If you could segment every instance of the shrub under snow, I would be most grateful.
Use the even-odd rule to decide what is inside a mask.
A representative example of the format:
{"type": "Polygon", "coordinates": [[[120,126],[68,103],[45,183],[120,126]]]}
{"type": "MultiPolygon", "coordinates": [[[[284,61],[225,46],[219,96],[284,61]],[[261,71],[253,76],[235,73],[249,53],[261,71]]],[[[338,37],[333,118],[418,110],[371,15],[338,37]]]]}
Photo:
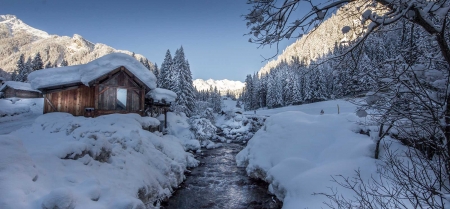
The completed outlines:
{"type": "Polygon", "coordinates": [[[192,154],[185,152],[183,147],[175,136],[168,135],[160,137],[141,128],[160,123],[155,118],[143,117],[136,114],[117,114],[102,116],[95,118],[76,117],[65,113],[51,113],[38,117],[31,128],[25,128],[15,132],[11,135],[0,135],[0,204],[1,208],[114,208],[120,209],[131,208],[144,208],[152,205],[170,196],[173,188],[178,186],[185,178],[184,173],[187,167],[198,166],[198,161],[193,158],[192,154]]]}

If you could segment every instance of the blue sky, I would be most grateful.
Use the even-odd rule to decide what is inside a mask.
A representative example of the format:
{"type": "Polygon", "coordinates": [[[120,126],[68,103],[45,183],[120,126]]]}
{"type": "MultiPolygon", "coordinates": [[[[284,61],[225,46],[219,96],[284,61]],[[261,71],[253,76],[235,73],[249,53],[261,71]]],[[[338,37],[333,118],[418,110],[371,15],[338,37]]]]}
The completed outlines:
{"type": "MultiPolygon", "coordinates": [[[[276,49],[267,46],[262,49],[257,49],[258,45],[247,42],[250,37],[242,35],[248,32],[245,22],[241,16],[246,13],[250,7],[245,0],[231,0],[227,1],[215,0],[140,0],[111,0],[107,1],[99,0],[0,0],[0,14],[13,14],[29,25],[52,34],[71,36],[75,34],[79,34],[91,42],[107,44],[117,49],[129,50],[144,55],[151,61],[160,65],[168,48],[173,53],[182,45],[191,67],[193,78],[244,80],[246,75],[258,71],[265,63],[261,56],[270,57],[276,53],[276,49]]],[[[296,40],[290,40],[281,43],[281,51],[289,44],[296,40]]]]}

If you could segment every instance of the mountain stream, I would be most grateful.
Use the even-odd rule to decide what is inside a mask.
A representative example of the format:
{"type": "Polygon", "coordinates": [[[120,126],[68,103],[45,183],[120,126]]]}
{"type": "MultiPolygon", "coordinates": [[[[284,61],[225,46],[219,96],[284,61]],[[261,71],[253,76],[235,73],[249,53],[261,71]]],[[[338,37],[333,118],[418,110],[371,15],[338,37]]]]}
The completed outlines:
{"type": "Polygon", "coordinates": [[[281,208],[282,204],[276,198],[268,193],[268,187],[267,183],[249,178],[246,174],[245,168],[237,167],[235,160],[236,154],[245,147],[241,144],[233,143],[228,144],[224,143],[222,147],[203,151],[197,154],[196,158],[201,161],[199,166],[192,169],[190,174],[187,174],[187,179],[181,184],[179,188],[168,201],[163,203],[161,209],[195,209],[199,208],[236,209],[276,209],[281,208]]]}

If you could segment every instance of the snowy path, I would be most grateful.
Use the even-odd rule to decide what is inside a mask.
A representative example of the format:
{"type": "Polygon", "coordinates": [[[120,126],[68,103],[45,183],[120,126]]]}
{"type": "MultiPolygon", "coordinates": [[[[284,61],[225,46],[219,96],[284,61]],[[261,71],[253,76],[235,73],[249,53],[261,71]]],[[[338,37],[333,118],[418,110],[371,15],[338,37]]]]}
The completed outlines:
{"type": "Polygon", "coordinates": [[[215,149],[203,151],[203,155],[197,157],[201,162],[200,166],[193,169],[191,173],[186,180],[181,186],[167,202],[163,204],[163,209],[172,209],[211,208],[231,208],[235,209],[258,208],[282,208],[272,199],[276,199],[267,193],[267,185],[263,182],[258,182],[251,179],[246,175],[245,168],[236,167],[235,156],[244,146],[237,144],[223,144],[225,146],[215,149]]]}
{"type": "Polygon", "coordinates": [[[30,114],[32,115],[25,116],[21,116],[17,118],[13,118],[15,119],[11,121],[0,122],[0,135],[4,134],[8,134],[23,127],[26,127],[31,126],[36,118],[42,115],[43,114],[30,114]]]}
{"type": "Polygon", "coordinates": [[[6,99],[1,99],[0,112],[8,113],[6,117],[0,117],[0,135],[8,134],[23,127],[27,127],[32,125],[36,118],[43,114],[43,105],[44,101],[43,98],[35,98],[31,99],[19,98],[10,98],[6,99]],[[22,108],[23,110],[25,106],[27,111],[20,111],[22,108]],[[13,99],[14,103],[10,102],[13,99]]]}

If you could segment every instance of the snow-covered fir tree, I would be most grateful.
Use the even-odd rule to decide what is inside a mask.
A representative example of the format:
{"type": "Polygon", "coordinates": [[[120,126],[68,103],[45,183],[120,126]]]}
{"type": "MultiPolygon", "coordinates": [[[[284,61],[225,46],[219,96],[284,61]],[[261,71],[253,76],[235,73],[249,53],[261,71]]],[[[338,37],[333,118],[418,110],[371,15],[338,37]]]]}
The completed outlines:
{"type": "Polygon", "coordinates": [[[169,50],[167,50],[164,61],[161,65],[161,72],[157,73],[159,78],[158,82],[158,86],[173,91],[177,94],[176,104],[172,107],[174,111],[184,112],[188,116],[192,116],[195,112],[196,108],[195,101],[195,96],[196,92],[193,85],[192,76],[189,63],[186,59],[185,56],[183,47],[177,49],[173,58],[173,60],[169,50]]]}
{"type": "Polygon", "coordinates": [[[25,61],[25,58],[23,54],[21,54],[19,60],[17,62],[16,67],[16,71],[14,71],[15,75],[13,79],[15,81],[25,82],[27,78],[26,77],[27,73],[27,69],[25,61]]]}
{"type": "MultiPolygon", "coordinates": [[[[157,64],[155,62],[154,66],[153,71],[152,71],[155,76],[157,79],[158,82],[160,79],[160,71],[157,64]]],[[[159,84],[161,83],[157,82],[157,86],[160,87],[159,84]]]]}
{"type": "Polygon", "coordinates": [[[32,65],[33,71],[39,70],[44,68],[44,65],[39,51],[35,56],[32,61],[32,65]]]}
{"type": "Polygon", "coordinates": [[[169,49],[168,51],[167,49],[166,54],[164,60],[161,65],[160,72],[160,78],[158,81],[158,86],[160,86],[162,88],[169,89],[169,75],[172,73],[173,69],[173,64],[172,57],[169,49]]]}
{"type": "Polygon", "coordinates": [[[60,64],[60,67],[68,66],[68,62],[64,59],[63,59],[60,64]]]}

